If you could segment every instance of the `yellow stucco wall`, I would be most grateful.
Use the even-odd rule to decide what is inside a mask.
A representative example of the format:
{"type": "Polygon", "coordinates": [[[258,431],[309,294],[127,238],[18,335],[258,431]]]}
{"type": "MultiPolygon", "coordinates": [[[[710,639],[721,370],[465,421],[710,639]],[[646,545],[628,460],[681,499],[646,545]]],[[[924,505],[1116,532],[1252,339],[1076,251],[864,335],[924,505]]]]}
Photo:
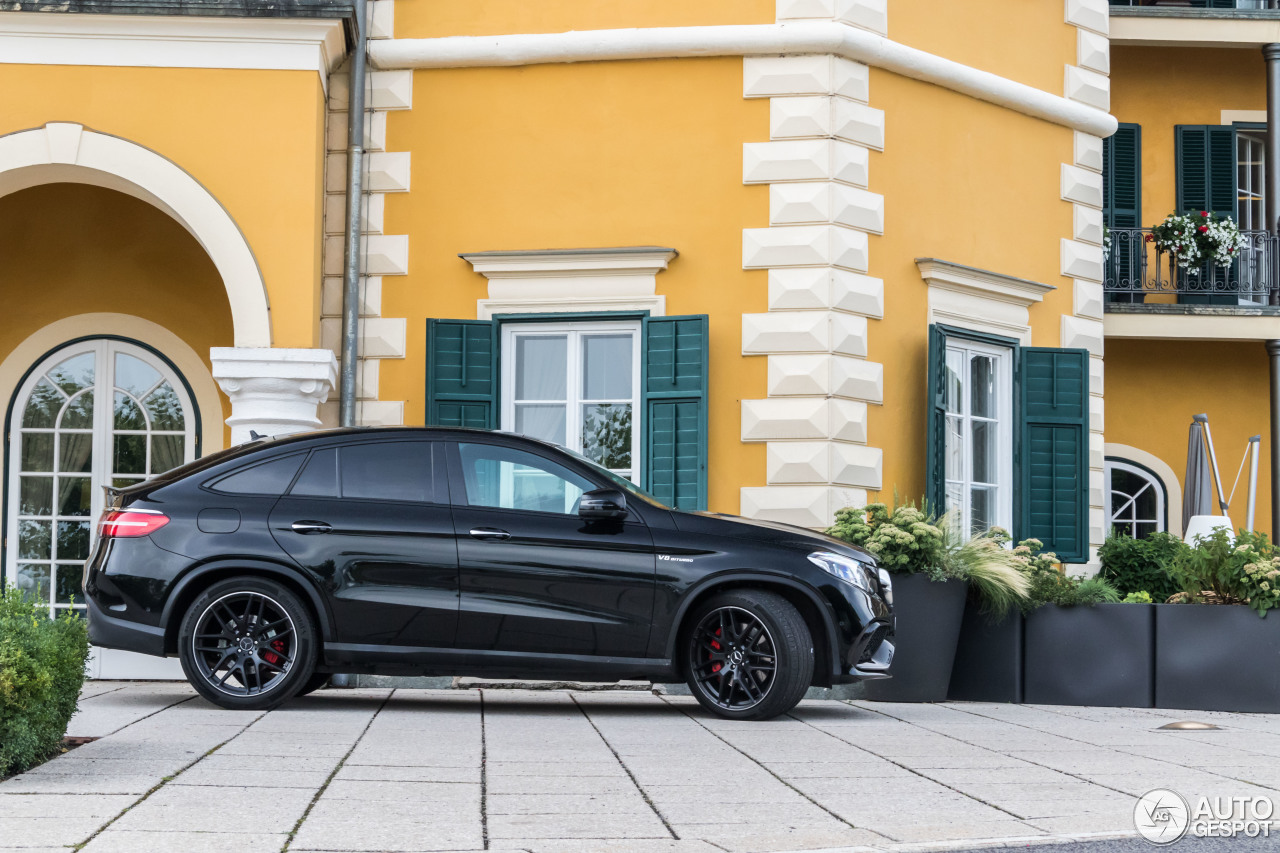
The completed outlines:
{"type": "Polygon", "coordinates": [[[1240,49],[1210,49],[1131,47],[1112,48],[1112,111],[1119,121],[1141,124],[1142,148],[1142,225],[1153,226],[1175,210],[1176,184],[1174,125],[1183,124],[1220,125],[1222,110],[1265,110],[1265,67],[1260,51],[1240,49]]]}
{"type": "Polygon", "coordinates": [[[0,65],[0,134],[40,127],[51,121],[77,122],[92,130],[115,135],[150,149],[178,164],[211,192],[243,232],[263,274],[273,312],[273,346],[309,347],[318,345],[322,242],[323,92],[316,72],[0,65]]]}
{"type": "Polygon", "coordinates": [[[1075,64],[1077,29],[1065,23],[1061,0],[893,0],[889,5],[889,36],[895,41],[977,68],[1016,80],[1057,95],[1063,92],[1065,63],[1075,64]]]}
{"type": "Polygon", "coordinates": [[[1029,312],[1034,346],[1059,346],[1061,314],[1072,314],[1072,282],[1060,275],[1060,238],[1071,236],[1071,204],[1060,199],[1060,164],[1072,160],[1072,131],[939,88],[873,68],[871,82],[874,104],[887,108],[885,151],[870,158],[870,189],[886,196],[885,235],[870,238],[870,273],[885,280],[885,320],[870,322],[869,358],[884,363],[884,406],[872,406],[869,413],[869,444],[884,448],[883,499],[891,500],[895,490],[905,499],[921,496],[925,483],[925,415],[928,307],[926,287],[914,259],[928,256],[1058,287],[1029,312]],[[921,128],[946,127],[946,140],[921,128]]]}
{"type": "MultiPolygon", "coordinates": [[[[220,276],[201,246],[172,218],[147,203],[115,191],[80,184],[51,184],[23,190],[0,199],[0,301],[5,307],[0,328],[0,362],[29,335],[66,316],[99,312],[129,314],[159,324],[186,342],[208,366],[209,347],[233,345],[230,310],[220,276]]],[[[200,412],[205,422],[219,423],[231,414],[224,396],[222,412],[200,412]]]]}
{"type": "Polygon", "coordinates": [[[770,23],[775,22],[775,0],[627,0],[623,3],[611,0],[472,0],[411,0],[395,4],[395,37],[400,38],[424,38],[445,36],[556,32],[615,28],[770,23]]]}
{"type": "MultiPolygon", "coordinates": [[[[1207,412],[1225,486],[1229,494],[1248,437],[1262,434],[1256,526],[1261,530],[1270,530],[1270,516],[1268,364],[1263,342],[1208,342],[1108,340],[1106,355],[1106,441],[1128,445],[1155,454],[1173,469],[1181,483],[1185,472],[1189,423],[1194,414],[1207,412]]],[[[1244,472],[1232,506],[1232,520],[1238,526],[1244,526],[1248,473],[1244,472]]]]}
{"type": "Polygon", "coordinates": [[[681,254],[657,279],[658,292],[666,297],[668,314],[710,314],[710,507],[732,513],[739,509],[739,486],[764,485],[764,447],[740,441],[740,400],[766,396],[766,359],[741,356],[741,314],[767,310],[767,273],[741,268],[742,228],[768,225],[768,188],[742,185],[741,143],[768,139],[768,101],[743,99],[741,59],[705,59],[416,72],[413,110],[388,116],[388,148],[413,151],[411,193],[387,197],[386,232],[410,234],[410,272],[405,278],[384,278],[382,314],[409,318],[407,358],[380,364],[380,397],[406,401],[405,423],[420,424],[424,421],[425,321],[429,317],[476,318],[478,299],[487,297],[487,280],[457,256],[458,252],[655,245],[675,247],[681,254]]]}

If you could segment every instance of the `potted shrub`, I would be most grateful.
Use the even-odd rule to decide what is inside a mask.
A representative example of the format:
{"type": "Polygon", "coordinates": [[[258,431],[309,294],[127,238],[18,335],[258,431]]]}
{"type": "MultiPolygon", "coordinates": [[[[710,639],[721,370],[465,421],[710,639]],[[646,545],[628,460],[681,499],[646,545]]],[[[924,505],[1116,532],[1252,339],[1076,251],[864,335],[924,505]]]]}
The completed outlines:
{"type": "Polygon", "coordinates": [[[1266,617],[1268,612],[1280,605],[1280,559],[1265,535],[1242,532],[1234,537],[1224,530],[1216,530],[1180,555],[1171,570],[1184,589],[1166,604],[1156,606],[1156,707],[1184,709],[1280,713],[1280,623],[1266,617]]]}
{"type": "Polygon", "coordinates": [[[840,510],[830,534],[874,553],[881,567],[894,574],[895,652],[890,679],[865,683],[865,698],[882,701],[907,702],[941,701],[946,699],[968,584],[985,595],[995,598],[1020,596],[1026,585],[997,539],[981,536],[962,542],[946,519],[933,516],[911,504],[895,506],[892,511],[885,504],[872,504],[864,508],[840,510]]]}
{"type": "MultiPolygon", "coordinates": [[[[1029,604],[1030,579],[1034,571],[1054,571],[1058,560],[1052,552],[1043,552],[1040,540],[1029,539],[1021,542],[1012,550],[1015,566],[1027,580],[1027,591],[1015,598],[982,597],[970,595],[965,608],[947,699],[951,700],[1020,703],[1023,699],[1025,607],[1029,604]]],[[[1003,543],[1009,540],[1008,534],[997,528],[990,535],[1003,543]]]]}
{"type": "Polygon", "coordinates": [[[1154,695],[1154,611],[1140,594],[1123,603],[1118,592],[1104,577],[1074,578],[1054,569],[1035,568],[1032,573],[1030,603],[1025,630],[1024,699],[1026,703],[1123,707],[1152,707],[1154,695]]]}

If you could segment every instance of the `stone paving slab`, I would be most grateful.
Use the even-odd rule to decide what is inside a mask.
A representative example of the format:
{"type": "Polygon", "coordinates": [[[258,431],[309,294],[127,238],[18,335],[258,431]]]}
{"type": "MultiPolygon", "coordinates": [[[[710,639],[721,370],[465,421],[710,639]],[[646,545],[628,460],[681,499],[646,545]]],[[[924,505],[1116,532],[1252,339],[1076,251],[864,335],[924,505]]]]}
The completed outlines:
{"type": "Polygon", "coordinates": [[[903,853],[1054,842],[1077,838],[1132,836],[1134,798],[1153,787],[1171,787],[1189,796],[1280,795],[1280,716],[971,703],[918,705],[822,700],[805,702],[789,716],[764,724],[710,718],[690,697],[634,691],[523,691],[486,687],[462,691],[397,689],[323,690],[265,714],[218,710],[182,684],[94,682],[87,686],[69,733],[101,738],[0,785],[0,849],[149,853],[463,853],[597,853],[776,853],[816,849],[832,853],[903,853]],[[1221,732],[1157,732],[1165,721],[1188,718],[1216,722],[1221,732]]]}

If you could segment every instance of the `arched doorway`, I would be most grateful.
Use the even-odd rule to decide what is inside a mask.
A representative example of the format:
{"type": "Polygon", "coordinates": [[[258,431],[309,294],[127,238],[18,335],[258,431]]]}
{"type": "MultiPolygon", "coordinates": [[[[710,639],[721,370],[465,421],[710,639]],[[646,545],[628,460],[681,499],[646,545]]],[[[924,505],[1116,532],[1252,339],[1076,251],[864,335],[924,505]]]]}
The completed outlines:
{"type": "MultiPolygon", "coordinates": [[[[8,413],[9,481],[7,485],[5,571],[7,580],[47,606],[51,614],[84,606],[81,585],[83,566],[96,539],[94,524],[104,505],[103,485],[127,486],[197,458],[200,415],[185,381],[167,360],[143,345],[118,339],[93,337],[60,347],[35,364],[19,387],[8,413]]],[[[171,662],[133,660],[139,656],[103,651],[96,655],[94,676],[103,677],[173,677],[171,662]]]]}

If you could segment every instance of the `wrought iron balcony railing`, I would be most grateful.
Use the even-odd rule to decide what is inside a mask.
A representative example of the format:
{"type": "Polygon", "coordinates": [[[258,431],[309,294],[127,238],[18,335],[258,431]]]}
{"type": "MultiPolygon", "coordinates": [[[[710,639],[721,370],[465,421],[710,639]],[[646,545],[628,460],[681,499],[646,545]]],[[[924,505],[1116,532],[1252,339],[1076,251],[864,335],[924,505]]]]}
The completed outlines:
{"type": "Polygon", "coordinates": [[[1280,10],[1280,0],[1109,0],[1112,7],[1131,7],[1177,9],[1215,9],[1249,11],[1270,10],[1280,10]]]}
{"type": "Polygon", "coordinates": [[[1112,229],[1110,251],[1104,262],[1104,287],[1109,302],[1139,303],[1161,301],[1150,298],[1160,294],[1173,294],[1178,303],[1257,306],[1275,304],[1280,298],[1280,235],[1265,231],[1242,231],[1247,242],[1231,265],[1223,267],[1207,262],[1190,269],[1178,265],[1176,255],[1158,250],[1155,242],[1148,239],[1152,229],[1112,229]]]}

